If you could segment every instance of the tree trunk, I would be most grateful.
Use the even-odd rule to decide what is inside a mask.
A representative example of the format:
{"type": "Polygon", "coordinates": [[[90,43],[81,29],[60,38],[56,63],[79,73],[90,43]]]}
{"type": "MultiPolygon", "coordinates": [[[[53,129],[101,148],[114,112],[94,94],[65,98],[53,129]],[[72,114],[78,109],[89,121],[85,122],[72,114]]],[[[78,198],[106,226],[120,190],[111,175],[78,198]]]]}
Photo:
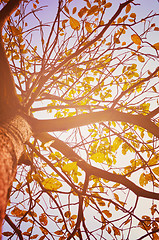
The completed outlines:
{"type": "Polygon", "coordinates": [[[30,126],[25,119],[25,118],[19,115],[16,115],[9,121],[7,123],[1,124],[0,129],[0,235],[1,237],[3,219],[4,219],[7,202],[7,195],[9,187],[11,186],[15,176],[16,172],[17,163],[22,153],[24,148],[24,143],[30,138],[32,131],[31,133],[31,128],[30,126]]]}

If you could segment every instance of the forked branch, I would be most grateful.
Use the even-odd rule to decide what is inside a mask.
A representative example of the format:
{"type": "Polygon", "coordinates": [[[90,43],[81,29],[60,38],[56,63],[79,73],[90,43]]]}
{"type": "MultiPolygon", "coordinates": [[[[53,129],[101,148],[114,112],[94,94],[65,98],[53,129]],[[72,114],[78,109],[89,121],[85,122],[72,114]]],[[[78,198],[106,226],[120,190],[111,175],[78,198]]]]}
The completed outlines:
{"type": "Polygon", "coordinates": [[[139,187],[131,181],[124,176],[122,175],[114,174],[105,170],[100,169],[96,167],[90,165],[86,162],[77,154],[66,144],[62,141],[52,136],[47,133],[43,133],[38,135],[38,139],[42,142],[45,143],[51,141],[53,141],[51,145],[51,147],[52,147],[59,151],[66,157],[72,161],[77,163],[78,166],[89,175],[93,175],[100,178],[106,179],[106,180],[114,182],[119,183],[131,190],[131,191],[139,197],[142,197],[152,199],[159,200],[159,194],[154,192],[147,191],[139,187]]]}

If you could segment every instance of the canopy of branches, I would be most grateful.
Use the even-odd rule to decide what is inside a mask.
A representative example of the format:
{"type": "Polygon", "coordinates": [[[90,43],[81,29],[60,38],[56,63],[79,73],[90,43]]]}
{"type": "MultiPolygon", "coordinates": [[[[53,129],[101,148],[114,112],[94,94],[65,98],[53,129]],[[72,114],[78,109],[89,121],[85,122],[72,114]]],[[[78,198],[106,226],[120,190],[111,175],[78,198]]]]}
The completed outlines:
{"type": "MultiPolygon", "coordinates": [[[[55,1],[23,0],[18,9],[14,12],[5,25],[3,31],[3,39],[10,66],[13,73],[18,97],[21,103],[29,111],[34,136],[25,144],[25,156],[19,163],[15,180],[12,189],[6,213],[3,235],[4,239],[60,239],[89,239],[93,240],[106,239],[159,239],[159,211],[157,203],[159,199],[159,146],[158,142],[159,132],[159,104],[158,100],[159,88],[159,33],[158,17],[159,3],[155,0],[144,0],[125,0],[121,1],[113,0],[61,0],[55,1]]],[[[8,0],[0,0],[1,9],[7,4],[8,0]]]]}

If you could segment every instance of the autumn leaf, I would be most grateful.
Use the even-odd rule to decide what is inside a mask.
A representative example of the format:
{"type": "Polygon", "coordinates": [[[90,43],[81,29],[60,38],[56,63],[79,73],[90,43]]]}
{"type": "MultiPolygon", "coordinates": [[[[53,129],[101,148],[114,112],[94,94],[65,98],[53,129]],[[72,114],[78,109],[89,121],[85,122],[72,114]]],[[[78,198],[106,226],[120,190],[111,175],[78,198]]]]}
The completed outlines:
{"type": "Polygon", "coordinates": [[[65,24],[66,24],[68,20],[66,19],[67,20],[63,20],[62,23],[62,27],[65,28],[66,27],[65,24]]]}
{"type": "Polygon", "coordinates": [[[132,18],[136,18],[136,14],[135,13],[131,13],[130,16],[132,18]]]}
{"type": "Polygon", "coordinates": [[[159,176],[159,167],[157,167],[151,170],[155,173],[155,174],[159,176]]]}
{"type": "Polygon", "coordinates": [[[157,90],[155,86],[152,86],[153,91],[157,93],[157,90]]]}
{"type": "Polygon", "coordinates": [[[33,235],[29,238],[31,239],[35,239],[40,235],[36,234],[34,235],[33,235]]]}
{"type": "Polygon", "coordinates": [[[21,31],[17,28],[14,26],[9,26],[10,31],[15,35],[17,35],[21,34],[21,31]]]}
{"type": "Polygon", "coordinates": [[[48,224],[47,215],[44,213],[43,213],[39,216],[39,220],[42,225],[46,226],[48,224]]]}
{"type": "Polygon", "coordinates": [[[68,163],[63,166],[62,169],[63,171],[67,172],[71,172],[72,170],[76,170],[77,168],[77,162],[71,162],[73,163],[68,163]]]}
{"type": "Polygon", "coordinates": [[[89,16],[97,12],[98,10],[98,6],[96,5],[92,6],[88,11],[87,16],[89,16]]]}
{"type": "Polygon", "coordinates": [[[105,4],[104,7],[106,8],[110,8],[112,5],[113,4],[109,2],[105,4]]]}
{"type": "Polygon", "coordinates": [[[57,235],[63,235],[63,232],[60,230],[53,232],[57,235]]]}
{"type": "Polygon", "coordinates": [[[70,211],[66,211],[64,215],[66,218],[70,218],[71,214],[71,212],[70,211]]]}
{"type": "Polygon", "coordinates": [[[88,22],[86,22],[85,25],[85,27],[88,33],[91,33],[92,32],[92,28],[90,23],[88,22]]]}
{"type": "Polygon", "coordinates": [[[79,30],[80,28],[80,22],[74,18],[72,17],[70,17],[70,24],[71,28],[75,30],[79,30]]]}
{"type": "Polygon", "coordinates": [[[152,46],[157,50],[159,50],[159,41],[158,43],[156,43],[152,46]]]}
{"type": "Polygon", "coordinates": [[[37,7],[37,6],[34,2],[33,4],[33,8],[36,9],[37,7]]]}
{"type": "Polygon", "coordinates": [[[150,166],[154,165],[158,163],[158,159],[155,155],[155,157],[153,157],[149,160],[148,165],[150,166]]]}
{"type": "Polygon", "coordinates": [[[47,229],[43,228],[44,227],[39,227],[39,228],[43,234],[47,235],[48,233],[47,229]]]}
{"type": "Polygon", "coordinates": [[[112,228],[114,232],[115,237],[117,235],[121,236],[120,235],[120,233],[119,229],[114,226],[112,226],[112,228]]]}
{"type": "Polygon", "coordinates": [[[153,181],[152,180],[151,174],[147,174],[143,173],[140,175],[139,182],[142,187],[147,185],[149,181],[153,181]]]}
{"type": "Polygon", "coordinates": [[[138,55],[138,60],[141,62],[145,62],[145,58],[141,55],[138,55]]]}
{"type": "Polygon", "coordinates": [[[12,215],[18,217],[20,217],[25,216],[23,215],[27,212],[20,209],[17,207],[15,207],[11,212],[12,215]]]}
{"type": "Polygon", "coordinates": [[[10,232],[3,232],[2,235],[6,236],[10,236],[14,233],[10,232]]]}
{"type": "Polygon", "coordinates": [[[131,9],[131,5],[129,4],[127,5],[125,11],[127,15],[128,11],[129,13],[131,9]]]}
{"type": "Polygon", "coordinates": [[[67,6],[65,4],[64,9],[69,15],[69,10],[67,6]]]}
{"type": "Polygon", "coordinates": [[[59,181],[55,178],[46,178],[42,183],[45,188],[49,190],[56,190],[60,188],[61,186],[62,188],[62,185],[60,181],[59,181]]]}
{"type": "Polygon", "coordinates": [[[75,14],[77,10],[77,8],[75,6],[72,11],[72,14],[75,14]]]}
{"type": "Polygon", "coordinates": [[[82,7],[78,13],[78,15],[81,19],[83,15],[87,13],[88,10],[85,6],[83,9],[82,7]]]}
{"type": "Polygon", "coordinates": [[[137,34],[133,34],[132,36],[131,34],[131,39],[135,44],[140,45],[141,43],[141,39],[137,34]]]}
{"type": "Polygon", "coordinates": [[[105,159],[105,155],[103,153],[99,152],[98,152],[94,154],[90,157],[90,158],[96,162],[102,163],[105,159]]]}
{"type": "Polygon", "coordinates": [[[112,215],[108,210],[104,210],[102,211],[108,218],[112,217],[112,215]]]}

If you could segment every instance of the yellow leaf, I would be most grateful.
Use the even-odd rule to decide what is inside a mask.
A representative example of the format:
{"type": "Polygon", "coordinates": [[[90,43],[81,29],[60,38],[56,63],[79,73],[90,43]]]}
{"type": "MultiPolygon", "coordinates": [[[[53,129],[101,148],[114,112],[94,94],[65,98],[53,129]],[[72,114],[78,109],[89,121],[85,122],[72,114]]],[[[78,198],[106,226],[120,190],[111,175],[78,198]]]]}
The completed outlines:
{"type": "Polygon", "coordinates": [[[158,160],[156,156],[155,156],[149,160],[148,164],[149,166],[157,164],[158,160]]]}
{"type": "Polygon", "coordinates": [[[156,43],[152,46],[157,50],[159,50],[159,41],[158,43],[156,43]]]}
{"type": "Polygon", "coordinates": [[[63,166],[62,169],[63,171],[67,172],[71,172],[72,170],[76,170],[77,168],[77,162],[71,162],[73,163],[68,163],[63,166]]]}
{"type": "Polygon", "coordinates": [[[85,27],[88,33],[91,33],[92,32],[92,28],[90,23],[88,22],[86,22],[85,25],[85,27]]]}
{"type": "Polygon", "coordinates": [[[70,17],[70,24],[71,28],[75,30],[79,30],[80,28],[80,22],[72,17],[70,17]]]}
{"type": "Polygon", "coordinates": [[[147,185],[148,181],[148,177],[147,179],[146,174],[142,173],[140,176],[139,181],[139,183],[142,187],[147,185]]]}
{"type": "Polygon", "coordinates": [[[103,163],[103,162],[105,159],[105,155],[103,153],[99,152],[96,153],[91,156],[91,159],[95,161],[96,162],[103,163]]]}
{"type": "Polygon", "coordinates": [[[55,178],[46,178],[42,183],[45,188],[49,190],[56,190],[60,188],[61,186],[62,188],[62,185],[60,181],[59,181],[55,178]]]}
{"type": "Polygon", "coordinates": [[[138,55],[138,60],[141,62],[145,62],[145,58],[141,55],[138,55]]]}
{"type": "Polygon", "coordinates": [[[104,210],[102,211],[108,218],[112,217],[112,215],[108,210],[104,210]]]}
{"type": "Polygon", "coordinates": [[[157,167],[151,170],[155,173],[155,174],[159,176],[159,167],[157,167]]]}
{"type": "Polygon", "coordinates": [[[128,13],[131,9],[131,5],[129,3],[126,7],[125,12],[128,13]]]}
{"type": "Polygon", "coordinates": [[[104,7],[106,8],[110,8],[112,5],[113,4],[109,2],[105,4],[104,7]]]}
{"type": "Polygon", "coordinates": [[[137,34],[133,34],[132,36],[131,34],[131,39],[135,44],[140,45],[141,44],[141,40],[139,36],[137,34]]]}
{"type": "Polygon", "coordinates": [[[87,14],[87,16],[89,16],[97,12],[98,11],[98,7],[99,6],[96,5],[92,6],[89,10],[87,14]]]}

